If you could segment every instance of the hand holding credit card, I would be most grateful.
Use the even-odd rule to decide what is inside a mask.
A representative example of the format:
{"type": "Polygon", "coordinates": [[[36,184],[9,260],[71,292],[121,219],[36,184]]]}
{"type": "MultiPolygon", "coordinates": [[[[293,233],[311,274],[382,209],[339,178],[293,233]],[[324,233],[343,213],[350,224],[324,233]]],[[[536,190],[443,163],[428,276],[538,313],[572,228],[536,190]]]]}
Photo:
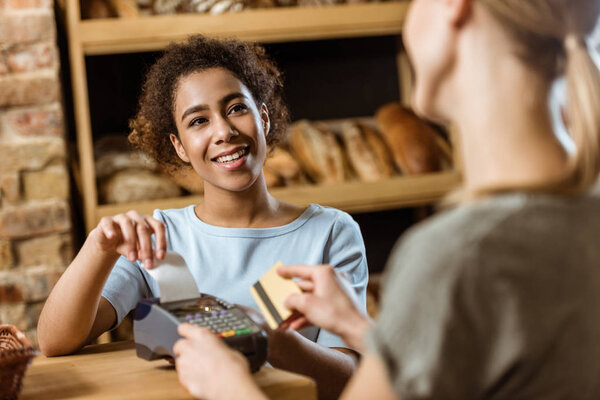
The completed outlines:
{"type": "Polygon", "coordinates": [[[301,290],[295,281],[281,277],[277,272],[278,268],[283,265],[282,262],[277,262],[274,266],[269,269],[250,289],[252,295],[259,307],[267,323],[271,329],[277,329],[280,324],[292,315],[292,311],[284,306],[285,301],[289,295],[296,293],[301,293],[301,290]]]}
{"type": "MultiPolygon", "coordinates": [[[[276,270],[284,265],[279,261],[265,273],[256,284],[253,285],[250,290],[264,317],[270,327],[275,329],[292,316],[293,312],[284,305],[287,298],[293,294],[301,293],[302,291],[298,284],[292,279],[282,277],[276,270]]],[[[350,281],[342,271],[334,270],[334,277],[339,287],[349,299],[356,310],[360,313],[364,313],[364,309],[350,281]]],[[[300,268],[314,268],[304,266],[300,268]]]]}

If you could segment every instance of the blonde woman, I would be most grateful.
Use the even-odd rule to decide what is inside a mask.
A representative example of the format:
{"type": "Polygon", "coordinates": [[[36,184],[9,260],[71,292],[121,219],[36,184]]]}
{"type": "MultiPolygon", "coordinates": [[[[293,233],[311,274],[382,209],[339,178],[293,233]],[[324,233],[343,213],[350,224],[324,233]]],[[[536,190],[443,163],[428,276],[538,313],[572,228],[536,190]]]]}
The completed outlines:
{"type": "MultiPolygon", "coordinates": [[[[305,315],[291,324],[292,329],[309,322],[337,333],[349,343],[363,344],[366,350],[360,366],[341,397],[347,399],[599,399],[600,390],[600,200],[589,193],[600,171],[600,77],[585,41],[598,19],[600,4],[595,0],[413,0],[406,24],[405,44],[416,72],[414,106],[421,116],[458,125],[464,166],[464,185],[460,204],[410,231],[397,245],[389,261],[380,319],[372,327],[354,308],[337,285],[331,267],[286,267],[279,271],[285,276],[299,277],[306,293],[288,298],[288,305],[305,315]],[[563,112],[571,143],[559,140],[553,129],[547,100],[554,79],[566,75],[566,108],[563,112]]],[[[237,390],[247,390],[257,398],[262,398],[248,378],[243,361],[206,332],[187,325],[180,329],[186,338],[177,344],[180,381],[194,394],[206,398],[234,398],[237,390]],[[208,366],[234,373],[240,385],[233,388],[213,377],[221,374],[201,374],[208,366]]]]}

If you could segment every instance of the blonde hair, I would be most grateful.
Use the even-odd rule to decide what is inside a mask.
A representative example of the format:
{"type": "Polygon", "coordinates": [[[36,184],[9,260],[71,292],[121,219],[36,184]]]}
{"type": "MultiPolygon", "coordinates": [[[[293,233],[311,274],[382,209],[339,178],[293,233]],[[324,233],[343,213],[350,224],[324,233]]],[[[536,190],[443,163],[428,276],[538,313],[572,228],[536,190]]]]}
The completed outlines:
{"type": "Polygon", "coordinates": [[[585,39],[594,29],[600,13],[600,1],[596,0],[478,0],[504,24],[519,46],[520,54],[525,61],[535,66],[550,79],[564,73],[567,81],[567,128],[575,144],[577,149],[571,160],[571,174],[570,179],[553,188],[563,192],[583,192],[596,183],[600,172],[600,71],[594,62],[588,49],[585,39]]]}

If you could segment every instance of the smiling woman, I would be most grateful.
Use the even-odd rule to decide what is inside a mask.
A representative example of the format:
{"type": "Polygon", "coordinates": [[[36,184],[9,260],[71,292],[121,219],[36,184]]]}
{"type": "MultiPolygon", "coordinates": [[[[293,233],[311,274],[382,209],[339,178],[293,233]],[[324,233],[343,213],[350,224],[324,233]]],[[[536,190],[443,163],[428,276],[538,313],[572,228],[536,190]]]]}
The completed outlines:
{"type": "MultiPolygon", "coordinates": [[[[137,116],[129,123],[132,130],[129,138],[131,142],[156,159],[167,168],[180,167],[185,164],[175,153],[169,139],[169,134],[177,134],[176,118],[173,117],[177,88],[185,87],[181,80],[195,72],[218,68],[226,70],[243,84],[251,98],[258,105],[264,104],[269,112],[270,126],[267,142],[269,146],[275,145],[285,133],[289,117],[287,106],[282,100],[283,86],[281,73],[274,64],[266,55],[263,47],[253,44],[233,40],[225,41],[210,40],[202,36],[194,36],[189,38],[185,45],[172,44],[149,72],[143,86],[137,116]],[[165,107],[165,101],[170,103],[171,107],[165,107]]],[[[195,104],[190,112],[202,104],[195,104]]]]}
{"type": "MultiPolygon", "coordinates": [[[[364,246],[358,225],[348,214],[335,209],[312,204],[304,208],[282,202],[268,193],[262,167],[269,150],[285,132],[289,114],[282,100],[282,80],[279,72],[260,46],[232,40],[218,40],[195,36],[183,43],[171,45],[150,70],[143,87],[137,115],[131,122],[130,141],[168,170],[184,170],[205,180],[203,202],[180,209],[156,210],[151,217],[135,211],[104,218],[90,233],[80,252],[56,285],[44,307],[38,327],[39,346],[46,355],[54,355],[72,352],[118,324],[140,299],[160,296],[158,285],[147,270],[169,250],[180,254],[188,265],[199,291],[215,295],[229,302],[257,308],[249,289],[274,263],[318,265],[326,263],[345,273],[358,294],[363,311],[366,307],[366,287],[368,276],[364,246]]],[[[267,329],[269,338],[269,361],[272,365],[310,376],[316,380],[320,398],[336,398],[355,368],[357,355],[336,335],[325,330],[313,330],[303,335],[293,331],[267,329]]],[[[189,376],[195,375],[189,369],[200,365],[196,361],[188,367],[177,366],[189,376]]],[[[191,382],[184,382],[189,389],[191,382]]]]}
{"type": "Polygon", "coordinates": [[[180,81],[174,103],[174,115],[178,134],[171,133],[169,137],[180,159],[190,165],[205,180],[205,191],[221,190],[242,191],[254,185],[264,185],[262,169],[266,155],[266,139],[270,124],[267,107],[263,104],[259,109],[248,88],[229,71],[222,68],[212,68],[205,71],[190,74],[180,81]]]}

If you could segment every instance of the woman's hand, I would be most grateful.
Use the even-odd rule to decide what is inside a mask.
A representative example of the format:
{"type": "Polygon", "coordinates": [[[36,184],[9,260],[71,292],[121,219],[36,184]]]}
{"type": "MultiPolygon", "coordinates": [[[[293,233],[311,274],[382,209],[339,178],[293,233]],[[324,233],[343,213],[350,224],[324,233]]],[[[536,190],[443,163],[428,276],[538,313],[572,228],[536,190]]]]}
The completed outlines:
{"type": "Polygon", "coordinates": [[[122,255],[132,262],[141,259],[145,268],[154,268],[154,256],[157,259],[163,259],[166,253],[166,238],[164,224],[160,221],[148,215],[143,215],[133,210],[126,213],[117,215],[110,217],[103,217],[97,226],[90,234],[89,238],[93,240],[99,250],[104,253],[111,252],[116,252],[122,255]],[[152,234],[155,234],[155,246],[156,250],[154,255],[152,244],[152,234]]]}
{"type": "Polygon", "coordinates": [[[173,348],[176,357],[176,366],[180,383],[195,397],[208,400],[217,399],[261,399],[265,398],[254,382],[250,374],[248,362],[241,353],[231,349],[220,339],[207,329],[187,324],[180,324],[177,331],[184,338],[177,341],[173,348]]]}
{"type": "Polygon", "coordinates": [[[285,304],[288,308],[298,312],[300,316],[289,319],[282,324],[281,328],[289,327],[296,330],[310,324],[318,326],[340,336],[350,346],[359,351],[363,350],[363,340],[366,330],[371,326],[371,321],[366,315],[356,308],[352,300],[345,292],[339,281],[334,268],[328,265],[321,265],[317,266],[283,266],[278,269],[278,273],[285,278],[300,278],[298,284],[304,293],[290,295],[285,304]]]}

